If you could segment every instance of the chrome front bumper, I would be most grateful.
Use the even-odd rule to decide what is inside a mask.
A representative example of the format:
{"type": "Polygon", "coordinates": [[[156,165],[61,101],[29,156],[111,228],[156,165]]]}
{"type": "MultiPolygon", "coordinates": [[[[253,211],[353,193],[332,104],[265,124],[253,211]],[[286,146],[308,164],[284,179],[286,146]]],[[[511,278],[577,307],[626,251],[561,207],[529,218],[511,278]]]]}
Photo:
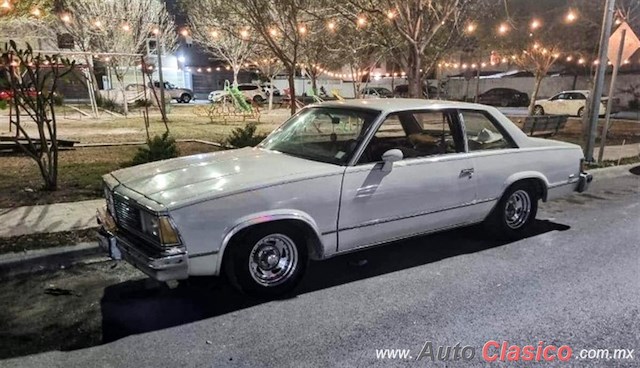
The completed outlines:
{"type": "Polygon", "coordinates": [[[160,251],[149,245],[135,239],[116,228],[107,229],[105,225],[110,223],[109,220],[105,220],[105,216],[110,216],[106,213],[99,210],[97,216],[100,227],[98,234],[99,243],[102,248],[111,258],[116,260],[123,259],[152,278],[161,281],[181,280],[188,278],[188,256],[185,250],[179,247],[170,248],[160,251]]]}
{"type": "Polygon", "coordinates": [[[579,177],[578,184],[575,190],[580,193],[581,193],[587,190],[589,186],[593,179],[593,175],[586,172],[581,172],[579,177]]]}

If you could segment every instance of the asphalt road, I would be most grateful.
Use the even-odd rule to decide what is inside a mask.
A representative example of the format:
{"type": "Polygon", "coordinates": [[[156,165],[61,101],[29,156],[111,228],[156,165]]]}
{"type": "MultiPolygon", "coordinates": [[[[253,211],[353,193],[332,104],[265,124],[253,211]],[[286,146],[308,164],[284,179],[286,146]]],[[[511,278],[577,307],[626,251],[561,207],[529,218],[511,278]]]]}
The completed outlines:
{"type": "MultiPolygon", "coordinates": [[[[0,282],[0,358],[1,367],[352,367],[487,366],[481,358],[482,347],[489,339],[519,345],[568,345],[574,353],[571,362],[539,363],[544,366],[638,366],[640,361],[640,177],[629,174],[622,177],[597,180],[588,193],[544,204],[531,237],[506,244],[484,239],[477,229],[465,229],[419,238],[313,264],[295,298],[264,303],[235,293],[223,281],[207,279],[173,290],[152,283],[125,264],[103,262],[0,282]],[[471,346],[476,355],[470,362],[432,362],[428,357],[415,361],[426,341],[434,345],[471,346]],[[634,349],[634,360],[578,359],[581,349],[634,349]],[[411,360],[376,359],[376,348],[410,349],[411,360]]],[[[500,366],[531,366],[531,362],[504,363],[500,366]]]]}

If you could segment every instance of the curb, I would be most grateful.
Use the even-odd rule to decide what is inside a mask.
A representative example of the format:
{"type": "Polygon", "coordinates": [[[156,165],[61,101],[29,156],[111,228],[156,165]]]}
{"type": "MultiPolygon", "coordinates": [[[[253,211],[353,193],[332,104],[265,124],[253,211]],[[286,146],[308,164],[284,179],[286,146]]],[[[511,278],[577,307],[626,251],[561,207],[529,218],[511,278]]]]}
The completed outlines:
{"type": "Polygon", "coordinates": [[[586,170],[594,176],[594,180],[599,179],[611,178],[616,177],[628,175],[634,175],[629,170],[635,167],[640,166],[640,162],[631,164],[616,166],[594,169],[590,169],[586,170]]]}
{"type": "Polygon", "coordinates": [[[35,250],[17,253],[11,253],[0,255],[0,278],[5,278],[27,273],[31,273],[46,270],[52,270],[69,267],[74,264],[93,258],[102,258],[107,259],[102,250],[96,243],[82,243],[77,245],[35,250]],[[104,255],[104,257],[99,256],[104,255]]]}

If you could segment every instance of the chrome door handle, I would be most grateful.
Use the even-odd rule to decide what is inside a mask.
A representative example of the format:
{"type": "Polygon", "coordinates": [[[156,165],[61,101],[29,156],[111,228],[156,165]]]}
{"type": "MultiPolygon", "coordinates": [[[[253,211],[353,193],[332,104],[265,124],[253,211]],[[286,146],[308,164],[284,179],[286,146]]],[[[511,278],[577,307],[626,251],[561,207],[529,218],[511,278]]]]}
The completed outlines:
{"type": "Polygon", "coordinates": [[[459,177],[461,178],[467,176],[470,178],[473,176],[474,172],[474,168],[468,168],[466,169],[461,169],[459,177]]]}

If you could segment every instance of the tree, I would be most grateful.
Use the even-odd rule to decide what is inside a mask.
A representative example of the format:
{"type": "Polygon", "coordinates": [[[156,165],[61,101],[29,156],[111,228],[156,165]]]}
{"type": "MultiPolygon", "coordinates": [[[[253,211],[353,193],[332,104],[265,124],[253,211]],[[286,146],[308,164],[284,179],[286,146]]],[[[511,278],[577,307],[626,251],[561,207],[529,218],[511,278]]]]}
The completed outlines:
{"type": "Polygon", "coordinates": [[[323,16],[309,21],[306,25],[307,29],[306,36],[302,39],[301,48],[300,63],[302,67],[311,80],[312,91],[314,95],[318,95],[317,81],[322,69],[334,70],[343,67],[346,61],[342,59],[341,53],[348,45],[341,44],[342,38],[334,32],[327,30],[325,26],[325,22],[323,16]],[[336,44],[341,46],[336,49],[336,44]]]}
{"type": "Polygon", "coordinates": [[[295,97],[295,86],[294,79],[298,63],[301,57],[303,39],[307,34],[308,28],[307,23],[314,18],[309,14],[315,13],[320,2],[313,0],[233,0],[235,1],[220,1],[230,13],[244,20],[250,27],[252,31],[257,33],[257,37],[283,64],[288,76],[289,90],[292,98],[291,109],[292,115],[296,110],[296,105],[292,102],[295,97]]]}
{"type": "Polygon", "coordinates": [[[410,97],[422,97],[422,81],[428,71],[424,67],[433,68],[434,63],[461,32],[472,1],[465,0],[349,0],[344,4],[338,5],[338,9],[341,14],[362,23],[361,18],[367,23],[376,25],[380,38],[393,38],[385,43],[391,47],[395,60],[406,70],[410,97]],[[390,26],[395,32],[388,32],[390,26]]]}
{"type": "Polygon", "coordinates": [[[10,41],[9,46],[5,46],[0,57],[0,65],[6,78],[11,96],[10,103],[12,111],[10,115],[10,123],[15,126],[17,131],[16,144],[30,157],[36,162],[44,182],[44,190],[56,190],[58,173],[58,152],[57,129],[55,109],[58,81],[74,68],[74,63],[57,55],[44,55],[34,52],[31,46],[27,45],[26,49],[19,49],[14,41],[10,41]],[[25,129],[24,115],[28,116],[29,120],[36,125],[38,137],[31,137],[25,129]],[[26,145],[18,140],[20,134],[27,140],[26,145]]]}
{"type": "MultiPolygon", "coordinates": [[[[281,61],[273,54],[269,48],[265,47],[260,47],[255,50],[253,63],[259,68],[261,74],[269,81],[270,87],[272,90],[274,85],[273,83],[276,76],[283,71],[284,67],[281,61]]],[[[273,106],[273,91],[269,90],[268,110],[271,111],[273,106]]]]}
{"type": "Polygon", "coordinates": [[[250,32],[237,14],[230,12],[223,6],[218,6],[218,0],[187,0],[181,3],[188,18],[188,23],[195,41],[216,58],[227,62],[233,71],[233,85],[237,86],[239,73],[251,56],[256,46],[255,33],[250,32]]]}
{"type": "Polygon", "coordinates": [[[138,64],[141,54],[146,54],[148,42],[158,34],[159,43],[156,48],[164,53],[171,52],[175,46],[177,37],[173,20],[166,10],[164,3],[159,0],[138,0],[116,1],[90,0],[63,0],[63,6],[66,12],[62,14],[60,22],[65,31],[72,35],[79,48],[83,51],[101,54],[111,54],[103,56],[103,61],[112,68],[118,82],[124,100],[123,105],[125,115],[128,110],[125,92],[125,83],[124,78],[132,66],[138,64]]]}
{"type": "MultiPolygon", "coordinates": [[[[54,0],[22,0],[13,3],[9,3],[10,7],[0,9],[0,35],[9,35],[17,43],[19,47],[25,46],[23,42],[30,42],[40,49],[52,49],[55,45],[51,41],[56,39],[55,27],[51,25],[55,23],[56,17],[53,12],[54,4],[54,0]]],[[[6,37],[2,36],[0,40],[6,37]]],[[[1,41],[7,41],[7,39],[1,41]]]]}

